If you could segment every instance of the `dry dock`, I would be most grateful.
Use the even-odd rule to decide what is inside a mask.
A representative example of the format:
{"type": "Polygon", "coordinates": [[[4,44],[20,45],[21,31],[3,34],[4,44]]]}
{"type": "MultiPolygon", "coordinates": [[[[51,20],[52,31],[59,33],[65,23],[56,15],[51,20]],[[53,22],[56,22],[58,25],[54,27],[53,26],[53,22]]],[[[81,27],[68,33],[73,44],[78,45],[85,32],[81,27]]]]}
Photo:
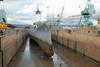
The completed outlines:
{"type": "Polygon", "coordinates": [[[34,43],[30,43],[29,39],[27,39],[27,41],[25,45],[23,45],[23,46],[16,55],[13,59],[8,66],[9,67],[100,67],[100,64],[97,64],[95,63],[90,59],[86,57],[85,57],[79,53],[75,52],[72,50],[68,48],[67,48],[64,46],[54,43],[53,42],[54,52],[55,52],[53,56],[50,58],[49,58],[43,54],[43,52],[41,48],[36,45],[36,43],[32,42],[34,43]]]}
{"type": "MultiPolygon", "coordinates": [[[[36,37],[33,37],[33,35],[30,42],[30,37],[27,38],[27,31],[25,30],[11,30],[7,32],[9,33],[0,40],[2,40],[1,44],[2,42],[2,52],[0,52],[0,63],[1,63],[0,65],[2,65],[2,61],[3,62],[3,66],[1,66],[0,67],[100,67],[100,63],[98,62],[96,62],[88,56],[86,56],[82,53],[78,51],[79,52],[76,52],[78,48],[77,46],[77,49],[75,45],[77,45],[78,46],[76,42],[75,40],[74,42],[70,40],[65,38],[67,40],[65,40],[61,37],[54,35],[54,31],[52,31],[53,40],[54,40],[56,41],[52,41],[52,47],[54,55],[50,57],[49,57],[43,53],[45,52],[43,51],[45,50],[47,50],[46,46],[49,44],[47,44],[36,37]],[[40,46],[40,44],[46,48],[44,50],[40,46]],[[65,44],[67,45],[64,45],[65,44]],[[71,48],[72,47],[74,48],[71,48]],[[3,58],[3,61],[2,60],[3,58]]],[[[45,37],[50,38],[52,37],[44,34],[48,34],[43,30],[39,30],[36,32],[41,32],[37,34],[37,35],[41,33],[45,35],[45,37]]],[[[59,33],[63,31],[59,31],[60,32],[56,35],[61,34],[59,33]]],[[[41,38],[44,38],[44,36],[41,36],[41,38]]],[[[28,31],[30,31],[29,29],[28,31]]]]}

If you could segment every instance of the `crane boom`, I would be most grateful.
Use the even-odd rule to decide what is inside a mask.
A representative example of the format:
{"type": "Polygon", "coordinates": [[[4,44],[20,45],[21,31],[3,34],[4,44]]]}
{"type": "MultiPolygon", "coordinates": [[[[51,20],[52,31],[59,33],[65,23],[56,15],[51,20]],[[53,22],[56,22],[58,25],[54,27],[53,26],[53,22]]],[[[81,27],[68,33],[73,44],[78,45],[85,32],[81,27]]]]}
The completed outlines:
{"type": "Polygon", "coordinates": [[[64,10],[64,6],[63,5],[61,15],[60,14],[61,17],[61,21],[62,19],[64,10]]]}

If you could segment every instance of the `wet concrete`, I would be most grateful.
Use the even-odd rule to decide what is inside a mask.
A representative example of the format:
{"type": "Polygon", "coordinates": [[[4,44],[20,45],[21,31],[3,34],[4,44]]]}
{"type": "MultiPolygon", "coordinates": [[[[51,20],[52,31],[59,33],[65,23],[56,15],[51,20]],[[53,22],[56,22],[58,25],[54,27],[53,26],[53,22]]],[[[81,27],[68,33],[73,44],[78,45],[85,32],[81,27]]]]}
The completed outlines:
{"type": "Polygon", "coordinates": [[[37,46],[36,45],[35,43],[30,43],[29,40],[29,38],[26,43],[19,51],[8,66],[9,67],[100,67],[99,64],[94,63],[94,61],[90,60],[91,59],[85,57],[79,53],[77,53],[68,48],[66,48],[63,46],[59,45],[55,43],[53,43],[54,47],[55,54],[53,54],[55,55],[51,57],[53,58],[47,58],[44,54],[42,50],[37,46]]]}
{"type": "Polygon", "coordinates": [[[27,40],[26,44],[21,48],[14,58],[8,66],[9,67],[53,67],[53,62],[52,58],[47,58],[44,54],[42,50],[37,46],[35,45],[37,44],[33,43],[30,44],[28,40],[27,40]]]}
{"type": "Polygon", "coordinates": [[[59,57],[68,65],[66,66],[63,66],[65,65],[61,62],[60,62],[62,65],[62,67],[67,67],[67,66],[70,67],[100,67],[100,63],[97,63],[97,62],[82,54],[78,52],[74,51],[70,48],[64,46],[60,44],[60,45],[56,43],[53,43],[54,47],[54,50],[55,52],[58,56],[59,57]]]}

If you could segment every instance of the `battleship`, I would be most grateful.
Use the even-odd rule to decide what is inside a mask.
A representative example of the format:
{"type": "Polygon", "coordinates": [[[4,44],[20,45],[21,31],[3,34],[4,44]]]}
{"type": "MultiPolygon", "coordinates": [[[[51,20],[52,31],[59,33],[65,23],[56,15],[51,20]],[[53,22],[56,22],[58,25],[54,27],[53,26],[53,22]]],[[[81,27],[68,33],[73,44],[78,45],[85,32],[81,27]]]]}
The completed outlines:
{"type": "Polygon", "coordinates": [[[30,41],[32,41],[32,40],[36,42],[42,49],[44,52],[44,54],[50,57],[53,56],[54,52],[53,53],[53,48],[51,40],[51,31],[49,27],[48,29],[48,26],[44,23],[42,24],[40,24],[42,25],[37,28],[29,31],[30,41]],[[44,35],[44,33],[45,33],[45,34],[44,35]]]}
{"type": "MultiPolygon", "coordinates": [[[[54,53],[53,50],[51,39],[51,30],[47,24],[39,21],[40,22],[38,22],[35,24],[36,23],[32,24],[36,26],[35,27],[35,29],[29,31],[30,40],[32,40],[38,43],[38,44],[42,49],[42,50],[45,52],[43,53],[49,57],[53,56],[54,53]],[[45,33],[45,34],[44,35],[44,33],[45,33]]],[[[38,9],[37,8],[36,14],[41,14],[41,11],[38,9]]]]}

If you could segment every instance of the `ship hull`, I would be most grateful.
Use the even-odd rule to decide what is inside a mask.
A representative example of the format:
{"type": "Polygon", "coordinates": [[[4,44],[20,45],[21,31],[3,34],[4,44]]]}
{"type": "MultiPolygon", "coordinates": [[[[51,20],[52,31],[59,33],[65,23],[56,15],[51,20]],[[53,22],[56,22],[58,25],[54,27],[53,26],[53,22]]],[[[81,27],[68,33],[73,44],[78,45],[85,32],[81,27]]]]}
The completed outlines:
{"type": "Polygon", "coordinates": [[[36,42],[44,52],[46,55],[50,57],[53,56],[54,52],[53,54],[53,49],[51,39],[51,32],[49,28],[44,24],[42,25],[38,28],[34,30],[31,30],[29,36],[30,34],[30,39],[36,42]]]}

